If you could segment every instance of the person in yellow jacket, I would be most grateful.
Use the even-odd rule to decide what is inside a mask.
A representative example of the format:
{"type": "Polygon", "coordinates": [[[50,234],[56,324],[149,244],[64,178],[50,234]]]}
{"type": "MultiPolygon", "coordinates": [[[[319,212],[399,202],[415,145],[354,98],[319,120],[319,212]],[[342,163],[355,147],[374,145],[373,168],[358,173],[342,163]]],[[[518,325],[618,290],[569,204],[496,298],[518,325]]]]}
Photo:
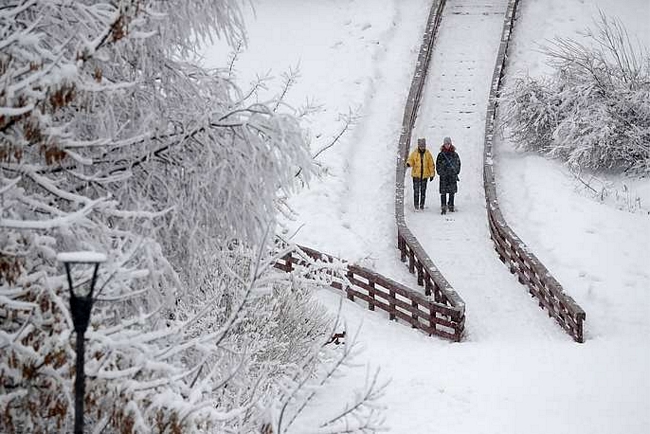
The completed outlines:
{"type": "Polygon", "coordinates": [[[435,164],[431,153],[426,147],[426,142],[424,138],[417,138],[417,148],[409,155],[406,166],[411,168],[411,175],[413,179],[414,205],[415,209],[424,209],[426,195],[427,181],[433,181],[435,174],[435,164]]]}

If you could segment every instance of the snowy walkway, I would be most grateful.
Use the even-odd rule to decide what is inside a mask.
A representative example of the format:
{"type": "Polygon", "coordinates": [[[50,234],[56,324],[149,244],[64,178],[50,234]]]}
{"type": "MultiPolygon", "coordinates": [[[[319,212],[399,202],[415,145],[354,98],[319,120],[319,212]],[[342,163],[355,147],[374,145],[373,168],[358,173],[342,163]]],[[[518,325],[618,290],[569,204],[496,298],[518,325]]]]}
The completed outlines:
{"type": "Polygon", "coordinates": [[[445,8],[413,137],[425,137],[435,159],[444,136],[451,136],[462,160],[462,167],[456,203],[458,212],[443,216],[439,214],[438,177],[429,185],[427,203],[424,212],[413,212],[412,185],[407,178],[406,205],[407,222],[442,273],[466,302],[468,306],[466,340],[570,339],[538,306],[500,261],[494,251],[487,224],[482,174],[483,135],[489,87],[498,48],[507,0],[499,0],[488,4],[483,0],[450,0],[445,8]]]}

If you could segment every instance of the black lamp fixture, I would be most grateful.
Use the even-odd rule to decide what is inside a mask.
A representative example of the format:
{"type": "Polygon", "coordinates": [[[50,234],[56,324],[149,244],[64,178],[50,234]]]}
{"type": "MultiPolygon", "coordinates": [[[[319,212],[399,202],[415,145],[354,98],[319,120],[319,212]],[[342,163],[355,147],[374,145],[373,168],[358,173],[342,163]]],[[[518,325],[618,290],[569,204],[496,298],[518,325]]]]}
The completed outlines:
{"type": "Polygon", "coordinates": [[[106,261],[106,255],[102,253],[85,251],[65,252],[57,254],[57,260],[63,263],[66,271],[70,295],[70,309],[76,334],[76,367],[75,390],[75,409],[74,434],[83,434],[84,416],[85,375],[84,366],[85,362],[84,353],[84,336],[88,326],[93,302],[93,294],[100,264],[106,261]],[[89,286],[80,284],[76,286],[73,283],[71,268],[75,264],[90,264],[94,266],[91,280],[89,286]]]}

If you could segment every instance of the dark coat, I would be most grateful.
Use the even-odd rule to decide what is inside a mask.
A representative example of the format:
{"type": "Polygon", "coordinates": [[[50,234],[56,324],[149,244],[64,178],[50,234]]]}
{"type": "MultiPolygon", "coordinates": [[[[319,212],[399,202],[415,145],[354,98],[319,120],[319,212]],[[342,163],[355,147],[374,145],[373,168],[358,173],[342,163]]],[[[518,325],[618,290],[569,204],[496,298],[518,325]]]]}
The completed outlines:
{"type": "Polygon", "coordinates": [[[436,159],[436,168],[440,179],[439,194],[456,193],[457,191],[458,174],[460,173],[461,165],[460,159],[453,146],[448,149],[442,147],[436,159]]]}

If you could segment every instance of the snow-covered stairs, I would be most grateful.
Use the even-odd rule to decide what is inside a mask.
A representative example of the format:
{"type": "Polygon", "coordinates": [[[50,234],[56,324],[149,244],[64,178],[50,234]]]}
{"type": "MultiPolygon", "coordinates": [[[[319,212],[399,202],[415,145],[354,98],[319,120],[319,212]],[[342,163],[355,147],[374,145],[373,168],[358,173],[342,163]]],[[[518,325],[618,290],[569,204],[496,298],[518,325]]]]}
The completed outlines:
{"type": "Polygon", "coordinates": [[[406,181],[405,203],[407,223],[445,277],[464,299],[468,307],[466,331],[468,339],[495,340],[556,339],[562,336],[562,330],[544,315],[540,315],[537,303],[533,302],[514,277],[510,276],[494,252],[486,219],[482,171],[485,116],[494,65],[499,47],[504,16],[508,5],[508,0],[497,0],[488,3],[484,0],[448,0],[445,6],[412,139],[425,136],[432,152],[436,154],[444,136],[451,136],[463,162],[456,204],[459,212],[440,216],[437,190],[437,179],[430,185],[428,209],[415,213],[410,202],[411,192],[410,183],[406,181]]]}

